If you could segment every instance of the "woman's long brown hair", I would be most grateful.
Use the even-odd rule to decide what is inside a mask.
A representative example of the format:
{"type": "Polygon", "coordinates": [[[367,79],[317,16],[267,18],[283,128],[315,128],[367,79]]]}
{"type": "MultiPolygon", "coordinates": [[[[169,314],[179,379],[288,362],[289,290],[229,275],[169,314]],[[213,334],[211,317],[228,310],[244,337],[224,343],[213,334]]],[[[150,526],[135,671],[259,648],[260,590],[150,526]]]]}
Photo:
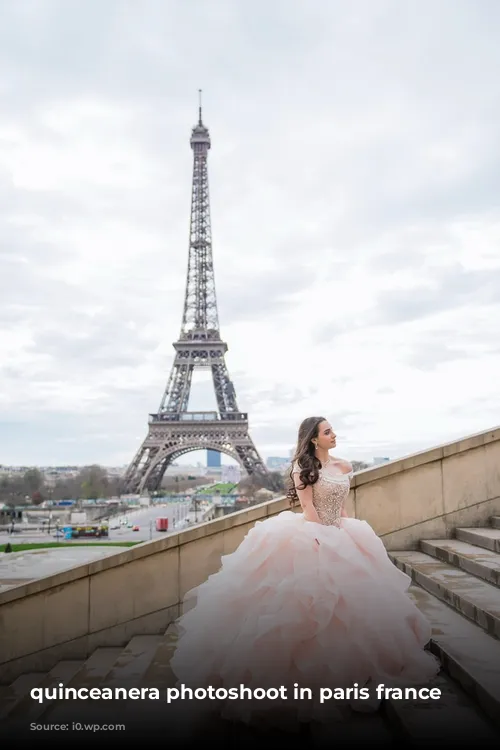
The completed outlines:
{"type": "Polygon", "coordinates": [[[317,483],[319,476],[319,471],[322,465],[319,459],[315,455],[315,448],[312,440],[318,436],[318,430],[320,423],[327,420],[323,417],[309,417],[303,420],[299,428],[298,434],[297,445],[293,459],[290,474],[290,480],[291,484],[287,493],[291,505],[296,504],[299,500],[293,477],[294,464],[297,462],[301,470],[299,476],[300,481],[299,490],[303,490],[308,486],[317,483]]]}

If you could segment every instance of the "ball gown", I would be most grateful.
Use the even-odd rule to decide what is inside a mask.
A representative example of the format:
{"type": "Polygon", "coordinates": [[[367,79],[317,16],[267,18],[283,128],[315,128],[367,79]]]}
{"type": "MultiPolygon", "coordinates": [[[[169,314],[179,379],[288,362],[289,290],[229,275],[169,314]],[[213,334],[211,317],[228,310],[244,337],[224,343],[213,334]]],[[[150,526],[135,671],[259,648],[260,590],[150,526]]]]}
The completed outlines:
{"type": "Polygon", "coordinates": [[[429,683],[441,668],[438,661],[425,647],[431,637],[431,626],[407,593],[411,580],[390,561],[384,545],[366,521],[341,516],[349,491],[352,474],[324,467],[311,492],[320,523],[305,520],[303,513],[288,510],[255,524],[235,551],[222,557],[220,570],[186,595],[185,603],[193,605],[178,619],[179,640],[170,665],[180,685],[195,687],[237,687],[242,684],[252,689],[287,686],[287,700],[221,700],[217,709],[223,716],[244,722],[261,721],[266,711],[289,710],[298,721],[326,721],[333,715],[331,701],[321,704],[318,699],[320,687],[341,688],[382,683],[388,686],[414,686],[429,683]],[[311,688],[312,699],[291,700],[294,685],[311,688]]]}

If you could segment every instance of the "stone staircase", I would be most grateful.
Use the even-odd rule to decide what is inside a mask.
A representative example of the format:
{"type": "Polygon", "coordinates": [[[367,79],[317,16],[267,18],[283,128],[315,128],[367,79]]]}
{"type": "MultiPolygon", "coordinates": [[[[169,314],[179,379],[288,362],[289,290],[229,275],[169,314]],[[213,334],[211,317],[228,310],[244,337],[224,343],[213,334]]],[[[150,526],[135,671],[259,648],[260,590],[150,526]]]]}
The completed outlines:
{"type": "MultiPolygon", "coordinates": [[[[443,669],[432,685],[442,690],[440,701],[408,702],[388,699],[376,714],[350,713],[341,724],[309,728],[302,734],[291,734],[286,740],[287,748],[321,747],[344,741],[350,744],[356,740],[386,747],[399,747],[402,742],[416,748],[437,741],[445,748],[450,741],[450,727],[455,734],[454,747],[468,746],[472,740],[477,743],[500,739],[500,517],[493,517],[487,528],[458,528],[453,539],[421,541],[419,550],[389,552],[392,562],[412,577],[411,596],[433,624],[433,636],[430,648],[441,660],[443,669]]],[[[127,730],[95,730],[95,737],[153,738],[153,728],[158,727],[158,736],[168,740],[170,747],[185,746],[186,740],[176,722],[183,709],[192,712],[194,703],[168,705],[162,701],[126,701],[94,702],[55,701],[41,704],[33,701],[28,692],[35,687],[51,688],[62,682],[65,687],[157,687],[163,691],[176,683],[169,664],[177,638],[176,626],[172,623],[163,635],[134,636],[125,647],[99,648],[86,660],[59,661],[49,672],[24,674],[9,685],[0,686],[0,733],[34,739],[34,732],[28,730],[31,723],[47,725],[65,723],[124,724],[127,730]]],[[[190,737],[196,742],[203,741],[212,730],[218,738],[243,748],[265,740],[259,733],[235,725],[202,721],[197,728],[193,719],[190,737]]],[[[78,733],[50,733],[50,741],[73,742],[78,733]]],[[[85,742],[93,741],[93,736],[84,731],[85,742]]],[[[266,735],[274,748],[278,738],[266,735]]]]}

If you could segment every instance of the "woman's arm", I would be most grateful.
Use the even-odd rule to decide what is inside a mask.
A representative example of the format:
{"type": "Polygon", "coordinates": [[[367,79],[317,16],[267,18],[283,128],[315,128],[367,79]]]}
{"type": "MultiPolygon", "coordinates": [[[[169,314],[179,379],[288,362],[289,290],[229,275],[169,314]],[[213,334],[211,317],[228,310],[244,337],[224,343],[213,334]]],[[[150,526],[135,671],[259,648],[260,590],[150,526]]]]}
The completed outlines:
{"type": "MultiPolygon", "coordinates": [[[[348,474],[350,479],[351,478],[353,473],[353,469],[352,465],[349,461],[343,460],[342,462],[343,466],[342,466],[344,473],[348,474]]],[[[341,517],[344,518],[349,518],[344,506],[343,507],[341,513],[341,517]]]]}
{"type": "Polygon", "coordinates": [[[313,503],[312,485],[308,485],[305,489],[298,489],[302,485],[299,474],[295,472],[293,476],[295,486],[301,507],[304,514],[305,520],[317,523],[320,523],[319,517],[313,503]]]}

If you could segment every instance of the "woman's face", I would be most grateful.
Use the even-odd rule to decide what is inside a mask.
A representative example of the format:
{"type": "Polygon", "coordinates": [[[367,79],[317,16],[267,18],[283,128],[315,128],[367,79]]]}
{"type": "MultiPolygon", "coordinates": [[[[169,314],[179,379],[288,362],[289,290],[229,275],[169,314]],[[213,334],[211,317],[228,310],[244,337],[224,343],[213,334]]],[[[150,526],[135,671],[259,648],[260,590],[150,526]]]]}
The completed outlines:
{"type": "Polygon", "coordinates": [[[336,435],[328,421],[324,421],[319,424],[318,429],[318,435],[316,439],[318,449],[330,450],[336,446],[336,435]]]}

